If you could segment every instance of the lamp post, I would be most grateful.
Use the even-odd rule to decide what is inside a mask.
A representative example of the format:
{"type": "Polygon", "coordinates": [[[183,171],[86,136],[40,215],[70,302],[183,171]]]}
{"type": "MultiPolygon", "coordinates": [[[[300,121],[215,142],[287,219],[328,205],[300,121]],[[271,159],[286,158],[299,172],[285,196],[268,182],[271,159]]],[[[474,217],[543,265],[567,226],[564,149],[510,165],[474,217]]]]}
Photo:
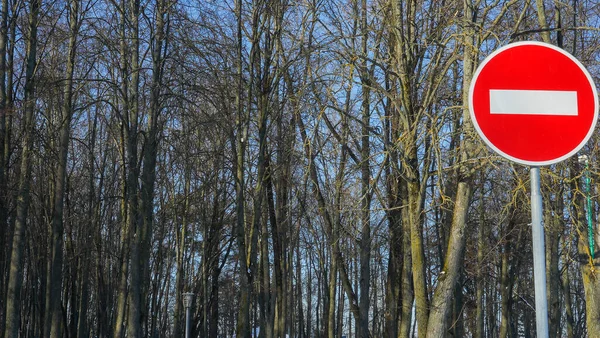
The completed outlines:
{"type": "Polygon", "coordinates": [[[183,296],[183,303],[186,310],[186,317],[185,336],[187,338],[191,338],[191,309],[194,297],[194,293],[184,293],[183,296]]]}

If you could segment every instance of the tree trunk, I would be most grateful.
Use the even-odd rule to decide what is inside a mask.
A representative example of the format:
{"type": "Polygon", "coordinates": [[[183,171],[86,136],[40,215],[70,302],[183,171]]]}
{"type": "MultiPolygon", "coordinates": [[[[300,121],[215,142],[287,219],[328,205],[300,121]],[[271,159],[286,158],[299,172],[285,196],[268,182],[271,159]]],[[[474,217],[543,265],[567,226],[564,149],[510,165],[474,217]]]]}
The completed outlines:
{"type": "Polygon", "coordinates": [[[551,43],[550,35],[550,31],[548,29],[548,24],[546,18],[544,1],[542,0],[536,0],[536,6],[538,22],[540,26],[541,30],[540,34],[542,37],[543,42],[547,43],[551,43]]]}
{"type": "MultiPolygon", "coordinates": [[[[302,287],[305,283],[299,282],[296,287],[297,287],[297,295],[298,303],[297,312],[299,317],[298,320],[298,333],[297,338],[304,338],[308,336],[305,333],[305,328],[304,311],[303,300],[304,300],[303,296],[302,287]]],[[[295,254],[296,258],[296,275],[298,280],[303,280],[302,275],[301,254],[300,249],[300,245],[299,240],[296,246],[296,250],[295,254]]]]}
{"type": "MultiPolygon", "coordinates": [[[[7,208],[8,198],[8,151],[9,147],[8,142],[7,125],[8,119],[6,77],[7,79],[6,59],[8,32],[8,0],[2,0],[0,16],[0,289],[3,293],[5,289],[5,273],[7,258],[6,243],[7,239],[8,219],[8,212],[7,208]]],[[[0,297],[0,323],[4,323],[5,300],[4,297],[0,297]]],[[[0,331],[0,337],[4,333],[0,331]]]]}
{"type": "MultiPolygon", "coordinates": [[[[327,322],[327,338],[335,338],[335,328],[336,324],[335,317],[336,296],[337,278],[337,261],[335,258],[333,253],[331,253],[330,256],[329,285],[328,283],[328,297],[327,322]]],[[[337,243],[333,243],[332,246],[334,245],[337,246],[337,243]]]]}
{"type": "MultiPolygon", "coordinates": [[[[588,337],[600,337],[600,279],[597,275],[597,271],[590,266],[590,264],[582,264],[581,269],[586,302],[585,304],[586,314],[586,322],[588,337]]],[[[580,255],[588,255],[587,243],[582,243],[580,245],[580,255]]],[[[596,259],[595,265],[599,264],[596,259]]],[[[585,240],[580,239],[581,242],[585,240]]]]}
{"type": "Polygon", "coordinates": [[[412,326],[413,316],[414,290],[412,280],[413,282],[412,271],[412,261],[410,239],[406,234],[408,234],[410,230],[410,223],[404,221],[403,225],[404,233],[402,237],[403,256],[401,281],[402,293],[400,321],[399,338],[409,338],[412,326]]]}
{"type": "Polygon", "coordinates": [[[447,254],[446,254],[444,267],[440,273],[437,286],[434,293],[427,331],[427,337],[445,337],[452,306],[452,299],[463,259],[466,236],[465,231],[468,207],[471,195],[471,187],[469,183],[462,181],[458,185],[451,230],[447,254]]]}
{"type": "Polygon", "coordinates": [[[577,183],[578,175],[581,171],[577,162],[577,158],[572,158],[570,165],[570,173],[572,181],[572,190],[574,193],[574,205],[572,209],[576,222],[575,226],[578,228],[578,260],[581,273],[585,297],[586,322],[587,332],[589,337],[600,337],[600,279],[596,268],[600,263],[600,255],[596,254],[593,260],[591,256],[590,247],[588,241],[588,228],[585,215],[585,197],[578,191],[584,191],[577,183]]]}
{"type": "Polygon", "coordinates": [[[68,5],[70,28],[68,55],[63,93],[63,103],[61,108],[60,129],[60,138],[57,151],[58,155],[56,178],[54,184],[55,194],[53,200],[52,229],[50,275],[46,298],[50,302],[45,306],[51,311],[45,315],[50,319],[45,322],[50,323],[50,327],[45,328],[46,336],[57,338],[62,337],[62,313],[61,300],[63,253],[63,235],[64,231],[63,220],[63,211],[66,181],[67,160],[71,130],[71,122],[73,114],[73,78],[76,54],[76,48],[79,26],[79,0],[71,0],[68,5]]]}
{"type": "Polygon", "coordinates": [[[210,305],[210,320],[208,332],[208,337],[218,337],[218,331],[219,303],[219,276],[221,271],[217,261],[215,265],[212,270],[211,287],[211,298],[209,303],[210,305]]]}
{"type": "MultiPolygon", "coordinates": [[[[273,321],[271,303],[271,284],[269,259],[268,232],[267,221],[266,217],[259,217],[261,232],[261,243],[260,266],[261,274],[259,290],[259,304],[261,308],[260,316],[261,326],[261,336],[267,338],[273,338],[273,321]]],[[[261,213],[267,209],[263,207],[257,212],[261,213]]],[[[256,198],[264,199],[264,196],[256,198]]]]}
{"type": "Polygon", "coordinates": [[[122,212],[123,220],[120,279],[118,288],[117,311],[115,323],[115,338],[122,338],[125,333],[125,323],[127,323],[127,336],[137,338],[141,336],[140,318],[141,278],[139,266],[140,253],[139,242],[140,233],[138,227],[140,213],[139,209],[138,190],[139,168],[138,163],[138,138],[139,96],[139,28],[138,24],[140,7],[139,0],[122,0],[120,10],[122,24],[120,53],[121,73],[121,82],[122,138],[123,183],[124,200],[122,204],[122,212]]]}
{"type": "Polygon", "coordinates": [[[486,206],[483,191],[483,183],[481,188],[480,213],[480,220],[478,226],[477,251],[477,265],[476,288],[476,323],[475,338],[484,338],[485,334],[484,327],[484,316],[485,310],[484,305],[485,283],[483,262],[486,249],[486,245],[485,228],[487,224],[485,216],[486,214],[486,206]]]}
{"type": "Polygon", "coordinates": [[[182,307],[185,275],[185,270],[184,261],[186,244],[187,228],[189,224],[188,218],[189,206],[190,208],[189,196],[191,193],[190,185],[191,177],[190,168],[185,168],[184,185],[184,203],[181,227],[177,232],[176,239],[176,272],[175,291],[176,289],[173,317],[173,327],[174,337],[178,337],[183,336],[182,324],[184,324],[182,307]]]}
{"type": "Polygon", "coordinates": [[[549,333],[550,337],[562,337],[559,331],[560,327],[561,310],[559,296],[560,284],[559,259],[559,254],[560,233],[562,233],[562,195],[562,189],[559,188],[555,198],[548,196],[547,201],[549,201],[546,206],[545,228],[546,238],[546,265],[548,305],[549,333]]]}
{"type": "Polygon", "coordinates": [[[35,75],[37,52],[37,39],[38,17],[41,4],[39,0],[31,0],[29,4],[30,8],[27,38],[27,45],[24,100],[24,132],[22,142],[19,185],[18,187],[16,219],[13,237],[8,286],[6,298],[5,338],[17,338],[20,324],[21,300],[21,295],[23,279],[23,251],[25,240],[25,228],[27,224],[27,218],[30,196],[31,160],[34,134],[35,86],[35,75]]]}
{"type": "Polygon", "coordinates": [[[415,303],[415,312],[418,334],[423,337],[426,332],[430,308],[426,272],[426,259],[423,241],[423,221],[424,191],[419,170],[419,165],[417,132],[414,127],[422,111],[417,107],[425,103],[417,102],[414,84],[419,80],[415,79],[420,56],[416,53],[416,46],[417,36],[412,23],[417,21],[417,1],[404,2],[400,1],[391,1],[393,17],[392,25],[394,34],[392,50],[398,71],[397,80],[399,84],[399,93],[395,93],[398,102],[394,110],[399,122],[399,134],[392,137],[397,140],[397,146],[404,150],[401,154],[401,160],[406,196],[407,207],[403,208],[403,222],[410,226],[410,252],[412,267],[412,280],[415,303]]]}
{"type": "MultiPolygon", "coordinates": [[[[253,224],[251,232],[256,232],[261,231],[261,250],[262,284],[259,288],[259,301],[261,308],[261,335],[266,333],[266,338],[272,338],[273,334],[273,324],[270,305],[270,277],[267,220],[261,217],[264,211],[263,204],[265,197],[265,189],[266,179],[265,179],[267,156],[266,142],[268,122],[269,97],[271,85],[270,76],[271,49],[267,45],[263,51],[263,66],[262,73],[259,68],[256,73],[261,75],[262,80],[259,86],[257,123],[258,127],[258,149],[257,170],[256,185],[254,191],[253,224]]],[[[267,16],[266,20],[270,21],[270,5],[267,5],[267,16]]],[[[258,45],[253,45],[253,48],[259,48],[258,45]]],[[[253,94],[250,90],[249,97],[253,94]]],[[[256,50],[257,54],[261,52],[256,50]]]]}
{"type": "Polygon", "coordinates": [[[459,276],[456,285],[454,293],[452,323],[451,322],[452,329],[452,333],[454,337],[465,337],[464,322],[464,315],[463,311],[464,309],[463,290],[464,272],[462,267],[459,272],[459,276]]]}
{"type": "MultiPolygon", "coordinates": [[[[269,155],[265,156],[266,172],[265,179],[269,219],[271,226],[271,236],[273,244],[273,266],[275,282],[275,290],[272,294],[271,302],[274,310],[273,316],[274,323],[273,336],[277,338],[284,336],[285,328],[285,316],[283,303],[285,299],[285,293],[283,289],[284,282],[283,276],[285,257],[282,247],[281,233],[279,220],[283,218],[277,216],[277,210],[275,204],[275,200],[273,184],[273,172],[269,155]]],[[[279,199],[284,199],[287,195],[287,181],[283,178],[280,182],[280,187],[278,195],[278,202],[284,204],[278,208],[280,215],[284,215],[285,211],[285,202],[280,202],[279,199]]],[[[282,164],[289,165],[289,162],[282,164]]],[[[289,170],[284,167],[284,171],[289,170]]]]}
{"type": "MultiPolygon", "coordinates": [[[[80,261],[81,269],[80,267],[82,277],[81,284],[81,293],[79,301],[79,316],[77,326],[77,337],[88,338],[90,330],[88,323],[88,319],[90,288],[90,280],[89,276],[92,271],[92,259],[93,237],[90,236],[83,241],[86,248],[80,261]]],[[[92,118],[90,112],[88,112],[87,120],[90,130],[90,134],[88,142],[88,152],[87,156],[89,181],[88,182],[88,195],[87,216],[91,224],[91,232],[98,228],[100,222],[99,215],[99,210],[97,203],[95,177],[95,155],[94,151],[97,133],[97,126],[98,114],[92,118]]],[[[100,328],[98,331],[99,336],[103,336],[100,328]]],[[[99,180],[102,182],[102,178],[99,180]]]]}
{"type": "MultiPolygon", "coordinates": [[[[503,246],[501,269],[500,287],[501,303],[501,321],[499,338],[508,338],[511,326],[512,326],[511,318],[512,318],[511,312],[512,304],[513,279],[509,272],[510,268],[511,241],[508,237],[503,246]]],[[[508,236],[512,230],[512,226],[509,224],[505,232],[505,236],[508,236]]]]}
{"type": "MultiPolygon", "coordinates": [[[[443,268],[438,279],[438,283],[434,292],[427,330],[427,338],[445,337],[452,303],[452,298],[458,279],[463,260],[466,238],[465,232],[467,223],[468,209],[471,199],[472,188],[471,178],[469,173],[468,160],[473,156],[475,145],[472,137],[474,130],[471,123],[465,122],[463,126],[463,139],[460,147],[461,151],[460,155],[461,163],[459,173],[458,186],[456,192],[453,215],[446,255],[443,268]]],[[[473,50],[473,29],[469,21],[474,19],[471,5],[465,1],[464,6],[465,27],[464,36],[463,77],[463,90],[462,94],[463,106],[463,121],[469,121],[468,98],[468,92],[473,72],[475,52],[473,50]]]]}
{"type": "Polygon", "coordinates": [[[240,285],[239,307],[237,319],[236,336],[242,338],[251,338],[250,307],[250,300],[252,293],[252,279],[251,262],[248,258],[246,241],[245,200],[245,181],[244,177],[246,144],[247,138],[247,123],[243,109],[242,100],[243,100],[242,93],[243,84],[242,57],[242,0],[236,0],[237,32],[237,74],[238,78],[236,98],[236,129],[235,138],[232,143],[232,149],[235,149],[234,159],[236,207],[236,217],[235,234],[237,245],[239,267],[240,285]]]}
{"type": "MultiPolygon", "coordinates": [[[[359,250],[360,270],[359,295],[359,313],[358,338],[369,338],[369,313],[370,301],[371,269],[370,263],[371,259],[371,227],[370,223],[371,191],[370,183],[371,179],[370,160],[370,142],[369,138],[370,130],[370,87],[371,85],[366,56],[361,66],[362,102],[361,145],[361,224],[359,250]]],[[[368,52],[367,39],[368,35],[367,18],[367,4],[366,0],[361,0],[361,8],[362,54],[367,56],[368,52]]]]}
{"type": "MultiPolygon", "coordinates": [[[[161,100],[163,87],[164,54],[168,46],[168,38],[165,26],[167,25],[169,5],[163,0],[156,0],[155,21],[152,49],[152,81],[150,93],[150,107],[147,122],[147,137],[143,153],[143,166],[141,177],[140,211],[142,217],[139,234],[135,236],[141,253],[138,262],[141,277],[140,298],[140,316],[141,334],[147,336],[148,331],[145,325],[148,321],[149,313],[148,299],[149,283],[151,279],[150,270],[150,264],[152,245],[154,206],[154,195],[156,176],[158,146],[160,133],[158,120],[162,110],[161,100]]],[[[137,65],[137,60],[132,60],[133,65],[137,65]]]]}
{"type": "Polygon", "coordinates": [[[571,296],[569,270],[570,266],[568,258],[568,251],[563,249],[563,257],[565,264],[563,268],[562,279],[562,287],[566,319],[565,317],[566,331],[566,338],[574,338],[574,328],[575,324],[574,321],[573,310],[571,300],[571,296]]]}
{"type": "Polygon", "coordinates": [[[138,182],[140,175],[137,146],[138,120],[140,112],[139,106],[140,62],[139,58],[140,38],[139,28],[140,8],[140,0],[129,0],[129,22],[131,29],[129,38],[132,44],[126,52],[130,57],[131,79],[128,96],[130,104],[130,111],[129,127],[126,131],[129,158],[128,163],[128,213],[129,225],[133,235],[130,248],[130,275],[128,301],[127,337],[142,338],[142,285],[143,281],[142,270],[143,259],[142,248],[144,237],[141,216],[138,182]]]}
{"type": "MultiPolygon", "coordinates": [[[[403,243],[402,214],[399,210],[401,205],[400,187],[398,183],[400,179],[399,170],[397,169],[398,157],[398,151],[393,147],[392,140],[392,136],[397,134],[397,122],[393,120],[391,102],[388,102],[386,112],[386,120],[384,126],[384,131],[385,149],[389,154],[389,160],[384,163],[386,182],[387,208],[386,213],[388,224],[390,243],[390,248],[388,252],[388,263],[385,290],[385,327],[386,337],[393,338],[399,337],[408,338],[399,334],[400,320],[401,319],[400,310],[403,305],[401,296],[409,290],[402,290],[403,243]]],[[[386,86],[391,87],[390,79],[386,79],[386,86]]],[[[387,88],[389,92],[392,89],[387,88]]]]}

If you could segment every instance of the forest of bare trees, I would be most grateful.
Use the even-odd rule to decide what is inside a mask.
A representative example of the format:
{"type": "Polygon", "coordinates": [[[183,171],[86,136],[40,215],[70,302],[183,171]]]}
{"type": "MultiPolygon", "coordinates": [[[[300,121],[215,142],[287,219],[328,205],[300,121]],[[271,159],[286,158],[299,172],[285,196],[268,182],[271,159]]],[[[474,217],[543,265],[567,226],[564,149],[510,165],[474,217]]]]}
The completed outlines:
{"type": "MultiPolygon", "coordinates": [[[[590,0],[1,0],[0,25],[0,338],[33,337],[183,337],[186,325],[182,294],[193,292],[192,337],[360,337],[472,337],[481,338],[534,337],[536,333],[528,168],[502,159],[483,144],[470,121],[467,93],[477,65],[494,50],[514,41],[533,40],[555,44],[577,57],[600,84],[600,3],[590,0]]],[[[596,132],[580,153],[590,158],[588,167],[573,159],[542,168],[549,337],[600,338],[600,237],[595,225],[600,218],[600,138],[596,132]]]]}

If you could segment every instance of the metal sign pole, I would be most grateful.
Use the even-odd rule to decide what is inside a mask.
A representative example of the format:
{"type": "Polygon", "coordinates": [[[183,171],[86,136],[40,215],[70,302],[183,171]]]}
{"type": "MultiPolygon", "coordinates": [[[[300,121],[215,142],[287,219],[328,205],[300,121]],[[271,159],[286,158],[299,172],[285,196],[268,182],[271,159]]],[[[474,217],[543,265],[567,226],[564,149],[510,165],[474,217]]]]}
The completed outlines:
{"type": "Polygon", "coordinates": [[[532,166],[530,169],[531,193],[532,231],[533,250],[534,272],[535,305],[536,315],[536,324],[537,338],[549,338],[548,323],[548,312],[547,301],[546,278],[545,255],[544,232],[542,224],[543,211],[541,190],[540,189],[540,168],[532,166]]]}

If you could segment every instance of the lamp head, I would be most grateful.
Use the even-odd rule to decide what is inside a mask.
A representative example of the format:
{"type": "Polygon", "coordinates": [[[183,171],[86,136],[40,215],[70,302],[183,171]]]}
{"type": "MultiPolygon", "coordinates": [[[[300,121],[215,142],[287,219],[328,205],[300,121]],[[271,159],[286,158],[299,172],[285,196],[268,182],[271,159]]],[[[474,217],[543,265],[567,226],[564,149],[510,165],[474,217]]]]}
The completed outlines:
{"type": "Polygon", "coordinates": [[[194,297],[194,293],[184,293],[183,296],[183,302],[184,306],[186,309],[191,307],[193,302],[194,297]]]}

